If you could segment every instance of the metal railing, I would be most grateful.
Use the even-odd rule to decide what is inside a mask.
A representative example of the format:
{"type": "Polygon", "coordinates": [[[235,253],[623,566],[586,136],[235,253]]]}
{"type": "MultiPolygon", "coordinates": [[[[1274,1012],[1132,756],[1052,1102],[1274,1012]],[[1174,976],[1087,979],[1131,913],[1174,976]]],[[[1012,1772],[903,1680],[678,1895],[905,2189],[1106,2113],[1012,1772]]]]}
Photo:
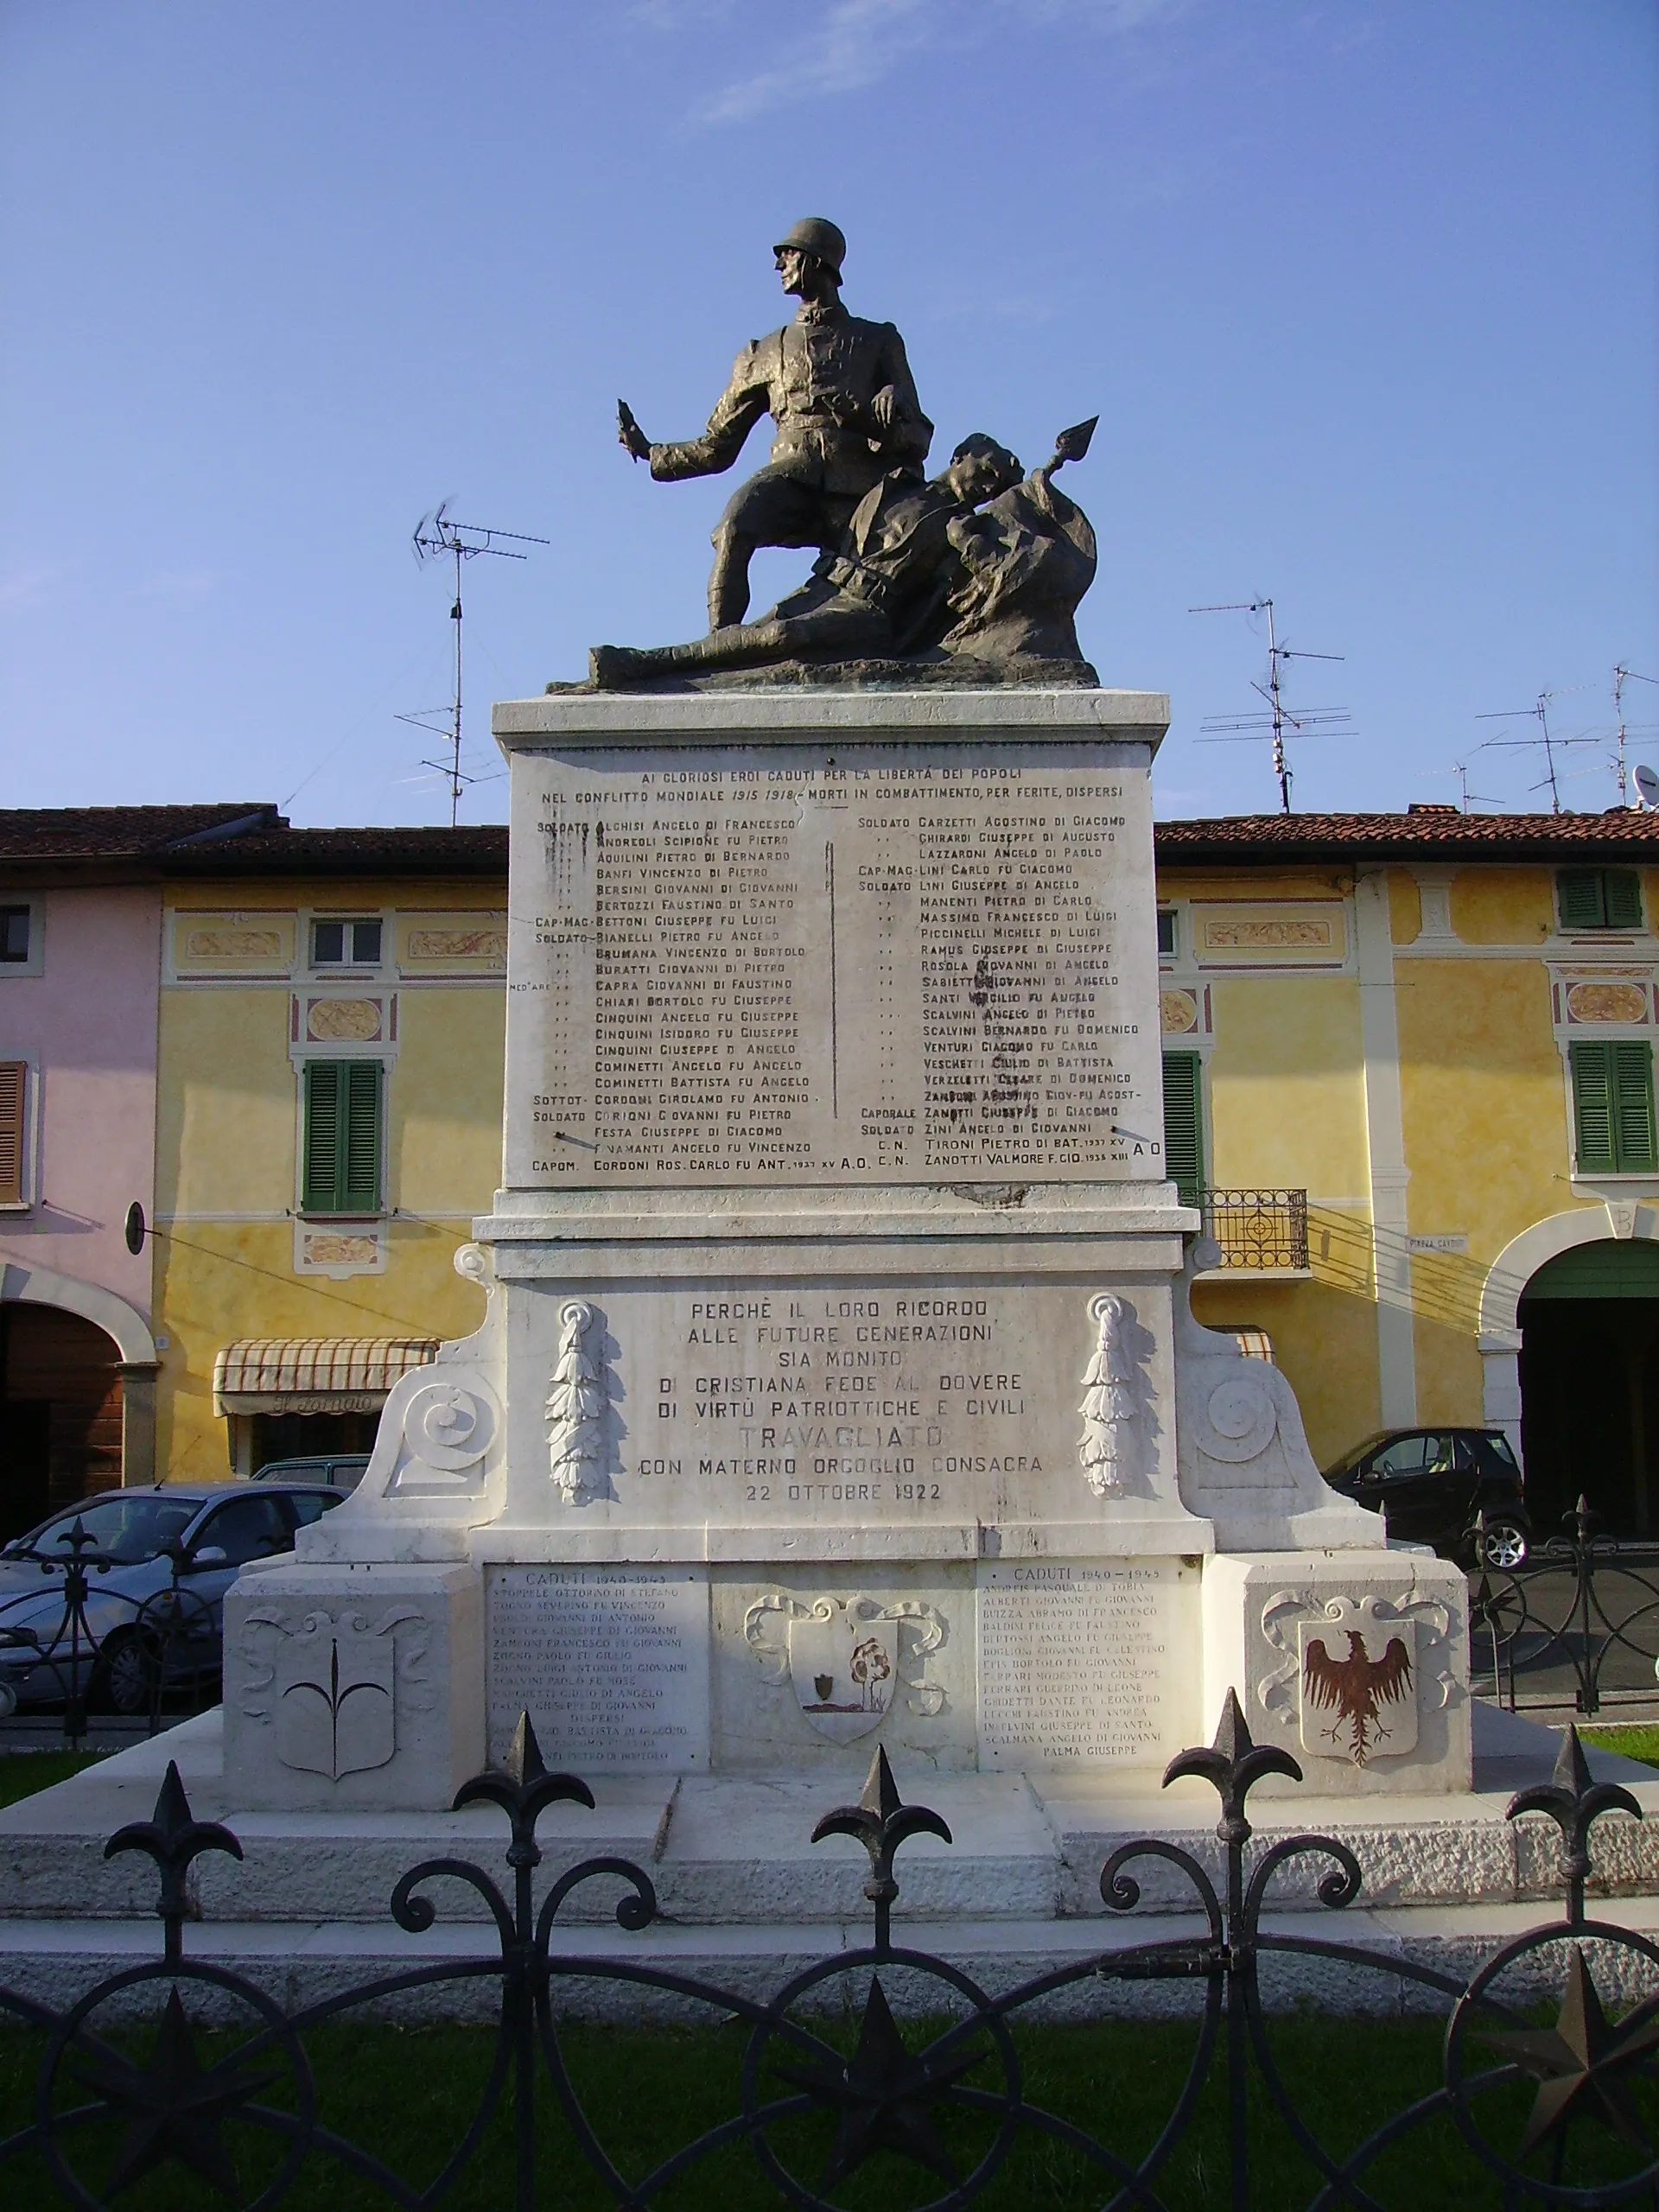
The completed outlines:
{"type": "Polygon", "coordinates": [[[1214,1263],[1217,1269],[1259,1273],[1305,1269],[1308,1264],[1307,1195],[1306,1191],[1205,1188],[1198,1193],[1205,1234],[1220,1247],[1221,1257],[1214,1263]]]}
{"type": "Polygon", "coordinates": [[[1147,1836],[1112,1852],[1098,1877],[1109,1914],[1135,1915],[1149,1869],[1178,1899],[1157,1898],[1148,1941],[1070,1959],[997,1995],[939,1953],[893,1937],[897,1854],[918,1834],[952,1840],[938,1812],[904,1802],[880,1751],[859,1802],[826,1812],[812,1835],[854,1837],[868,1853],[871,1928],[758,1995],[629,1953],[629,1942],[658,1916],[652,1878],[629,1859],[599,1856],[569,1867],[536,1903],[537,1823],[553,1803],[595,1804],[583,1781],[544,1769],[526,1716],[505,1763],[462,1785],[454,1805],[493,1805],[508,1824],[505,1883],[471,1859],[434,1858],[405,1872],[389,1899],[393,1921],[412,1936],[434,1926],[439,1885],[464,1884],[488,1907],[494,1942],[342,1987],[310,2004],[287,2003],[247,1975],[186,1952],[190,1864],[203,1853],[242,1853],[229,1828],[194,1818],[175,1766],[169,1767],[151,1818],[114,1834],[105,1855],[140,1852],[159,1870],[160,1955],[97,1980],[62,2009],[0,1987],[0,2010],[43,2037],[26,2121],[0,2144],[0,2195],[10,2160],[35,2157],[63,2202],[97,2207],[149,2169],[196,2166],[233,2201],[270,2209],[332,2160],[343,2202],[432,2206],[497,2142],[511,2142],[514,2212],[592,2194],[637,2212],[718,2153],[745,2146],[782,2201],[815,2209],[836,2203],[877,2152],[899,2160],[917,2185],[899,2201],[949,2212],[979,2199],[1019,2144],[1083,2161],[1096,2199],[1112,2208],[1160,2208],[1185,2182],[1173,2154],[1197,2143],[1199,2105],[1224,2113],[1226,2183],[1203,2201],[1249,2206],[1264,2119],[1313,2170],[1313,2208],[1376,2207],[1390,2153],[1433,2153],[1440,2195],[1408,2184],[1411,2204],[1462,2202],[1494,2183],[1504,2206],[1651,2201],[1659,2176],[1659,1944],[1585,1911],[1593,1823],[1611,1811],[1642,1817],[1627,1789],[1592,1781],[1575,1731],[1567,1731],[1552,1783],[1520,1791],[1508,1816],[1544,1815],[1560,1829],[1560,1915],[1495,1948],[1466,1979],[1389,1951],[1287,1929],[1316,1909],[1268,1921],[1284,1871],[1313,1861],[1319,1908],[1338,1913],[1362,1896],[1364,1872],[1351,1845],[1329,1834],[1294,1834],[1252,1851],[1247,1796],[1265,1776],[1302,1777],[1287,1751],[1254,1744],[1231,1693],[1213,1745],[1180,1753],[1164,1777],[1196,1777],[1217,1793],[1221,1878],[1170,1840],[1147,1836]],[[322,2120],[307,2033],[351,2012],[448,1985],[458,1999],[493,1984],[493,2057],[477,2101],[435,2180],[423,2188],[322,2120]],[[745,2038],[741,2085],[732,2108],[634,2179],[573,2077],[562,2022],[601,1985],[707,2008],[709,2026],[745,2038]],[[1326,2102],[1300,2096],[1281,2065],[1262,1968],[1318,1961],[1325,1986],[1346,1992],[1368,1971],[1447,2014],[1439,2080],[1348,2150],[1329,2148],[1326,2102]],[[1174,1984],[1194,1993],[1192,2056],[1151,2146],[1135,2150],[1117,2084],[1098,2080],[1085,2126],[1048,2107],[1015,2033],[1065,1992],[1167,2018],[1174,1984]],[[558,1916],[575,1890],[596,1880],[620,1886],[615,1948],[556,1948],[558,1916]],[[550,2191],[538,2179],[538,2143],[550,2125],[561,2130],[550,2191]],[[257,2141],[266,2177],[240,2181],[233,2161],[257,2141]],[[200,2024],[238,2016],[204,2062],[200,2024]],[[1540,1988],[1560,1992],[1553,2025],[1538,2021],[1540,1988]],[[1643,1993],[1616,2018],[1615,1986],[1643,1993]]]}
{"type": "MultiPolygon", "coordinates": [[[[152,1736],[177,1717],[181,1701],[193,1713],[216,1700],[219,1671],[219,1629],[212,1605],[189,1584],[186,1555],[176,1541],[162,1548],[171,1562],[170,1583],[132,1605],[130,1615],[95,1629],[88,1607],[96,1592],[95,1579],[130,1562],[102,1552],[78,1517],[60,1544],[63,1557],[37,1560],[43,1578],[60,1584],[60,1605],[41,1626],[7,1619],[27,1600],[15,1596],[0,1609],[0,1651],[29,1655],[31,1702],[41,1702],[40,1677],[45,1675],[48,1701],[62,1706],[62,1733],[72,1749],[84,1745],[92,1708],[104,1704],[130,1718],[145,1717],[152,1736]],[[163,1721],[169,1702],[175,1710],[163,1721]]],[[[15,1710],[10,1686],[12,1668],[0,1669],[0,1719],[15,1710]]]]}
{"type": "Polygon", "coordinates": [[[1509,1707],[1571,1704],[1578,1713],[1592,1717],[1606,1704],[1649,1701],[1658,1694],[1659,1637],[1659,1561],[1650,1548],[1634,1557],[1615,1540],[1595,1534],[1599,1518],[1581,1495],[1573,1511],[1563,1516],[1563,1534],[1535,1547],[1524,1567],[1500,1570],[1486,1565],[1481,1518],[1474,1529],[1479,1577],[1470,1595],[1471,1686],[1509,1707]]]}

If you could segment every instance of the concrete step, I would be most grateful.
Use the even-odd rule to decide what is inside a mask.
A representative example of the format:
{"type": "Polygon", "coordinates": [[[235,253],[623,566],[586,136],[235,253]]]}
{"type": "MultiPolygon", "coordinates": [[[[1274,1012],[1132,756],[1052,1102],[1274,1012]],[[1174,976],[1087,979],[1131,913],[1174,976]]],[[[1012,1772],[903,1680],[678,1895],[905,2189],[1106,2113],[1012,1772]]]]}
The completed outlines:
{"type": "MultiPolygon", "coordinates": [[[[192,1908],[208,1924],[378,1923],[399,1876],[423,1859],[452,1856],[475,1861],[505,1885],[506,1821],[487,1805],[454,1815],[239,1813],[225,1796],[218,1713],[208,1713],[0,1812],[0,1921],[142,1921],[153,1907],[156,1878],[139,1854],[105,1860],[104,1842],[124,1822],[149,1819],[168,1760],[177,1760],[197,1818],[225,1821],[243,1843],[244,1862],[207,1853],[191,1866],[192,1908]]],[[[537,1894],[582,1859],[622,1856],[647,1871],[668,1923],[702,1928],[867,1926],[866,1856],[852,1839],[809,1840],[822,1813],[857,1796],[855,1780],[693,1776],[675,1783],[639,1777],[595,1780],[596,1809],[557,1804],[541,1819],[537,1894]]],[[[1011,1775],[900,1776],[899,1788],[943,1814],[956,1841],[916,1838],[899,1854],[899,1919],[924,1923],[1110,1920],[1099,1894],[1100,1869],[1116,1851],[1146,1836],[1177,1842],[1219,1878],[1214,1792],[1193,1781],[1162,1791],[1151,1774],[1087,1783],[1011,1775]]],[[[1557,1831],[1540,1816],[1511,1824],[1503,1816],[1514,1789],[1548,1777],[1560,1741],[1554,1731],[1478,1707],[1477,1789],[1455,1796],[1338,1800],[1288,1787],[1250,1797],[1258,1850],[1286,1834],[1319,1830],[1347,1843],[1360,1860],[1367,1909],[1548,1907],[1559,1897],[1557,1831]]],[[[1659,1892],[1659,1822],[1614,1814],[1596,1827],[1594,1893],[1624,1898],[1659,1892]]],[[[1146,1910],[1183,1910],[1193,1903],[1187,1878],[1163,1861],[1133,1867],[1146,1910]]],[[[1329,1859],[1309,1857],[1283,1870],[1273,1894],[1282,1909],[1314,1910],[1329,1859]]],[[[1622,1780],[1645,1808],[1659,1812],[1659,1773],[1611,1753],[1590,1754],[1598,1778],[1622,1780]]],[[[616,1885],[588,1885],[567,1903],[565,1921],[612,1923],[616,1885]]],[[[461,1885],[444,1882],[433,1891],[447,1922],[486,1918],[484,1903],[461,1885]]]]}
{"type": "MultiPolygon", "coordinates": [[[[611,1926],[563,1929],[556,1942],[555,2009],[561,2018],[718,2024],[739,1999],[764,2003],[807,1968],[848,1960],[804,1998],[803,2011],[855,2012],[863,2002],[869,1967],[853,1962],[867,1940],[868,1925],[772,1923],[712,1926],[657,1924],[634,1935],[611,1926]],[[703,1998],[616,1979],[601,1969],[619,1963],[714,1985],[703,1998]]],[[[1192,2015],[1203,2006],[1201,1981],[1112,1979],[1111,1964],[1141,1946],[1192,1938],[1204,1930],[1194,1916],[1140,1911],[1108,1920],[1017,1919],[894,1923],[894,1943],[940,1956],[994,1997],[1040,1975],[1081,1970],[1019,2016],[1043,2019],[1192,2015]]],[[[241,1973],[289,2011],[337,1998],[376,1979],[495,1957],[488,1930],[442,1919],[419,1936],[384,1922],[213,1923],[186,1929],[185,1960],[241,1973]]],[[[1558,1916],[1526,1905],[1389,1909],[1357,1906],[1342,1910],[1268,1916],[1263,1930],[1363,1948],[1466,1981],[1498,1947],[1558,1916]]],[[[61,2009],[101,1979],[161,1959],[161,1929],[156,1920],[37,1920],[0,1923],[0,1986],[61,2009]]],[[[1262,1962],[1262,1998],[1271,2011],[1313,2003],[1338,2014],[1446,2012],[1449,1999],[1381,1966],[1292,1954],[1262,1962]]],[[[403,2021],[492,2019],[500,2002],[499,1980],[456,1973],[456,1978],[365,2000],[364,2014],[403,2021]]],[[[1579,1936],[1604,2002],[1611,2009],[1655,1996],[1659,1978],[1647,1956],[1587,1935],[1579,1936]]],[[[895,2012],[913,2016],[950,2014],[959,2000],[935,1974],[902,1961],[880,1965],[882,1986],[895,2012]]],[[[1566,1945],[1557,1942],[1531,1955],[1504,1995],[1560,2001],[1566,1945]]],[[[162,1975],[125,1990],[99,2021],[155,2012],[166,2002],[171,1978],[162,1975]]],[[[189,2011],[202,2018],[247,2018],[245,2008],[209,1984],[185,1989],[189,2011]]],[[[1659,1900],[1622,1901],[1610,1917],[1652,1942],[1659,1938],[1659,1900]]]]}

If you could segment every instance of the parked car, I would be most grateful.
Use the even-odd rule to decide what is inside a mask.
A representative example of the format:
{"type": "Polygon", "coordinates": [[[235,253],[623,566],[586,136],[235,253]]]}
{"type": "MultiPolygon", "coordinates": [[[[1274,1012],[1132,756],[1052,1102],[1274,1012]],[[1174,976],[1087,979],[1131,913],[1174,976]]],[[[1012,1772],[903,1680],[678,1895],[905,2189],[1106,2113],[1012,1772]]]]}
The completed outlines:
{"type": "Polygon", "coordinates": [[[150,1701],[157,1664],[166,1681],[213,1677],[220,1664],[223,1599],[242,1565],[292,1550],[296,1530],[344,1501],[344,1491],[319,1484],[234,1483],[119,1490],[94,1496],[61,1510],[0,1550],[0,1716],[22,1704],[57,1701],[76,1690],[121,1713],[141,1713],[150,1701]],[[78,1630],[67,1604],[65,1585],[72,1533],[78,1520],[92,1545],[86,1551],[89,1587],[78,1630]]]}
{"type": "Polygon", "coordinates": [[[347,1493],[356,1488],[369,1465],[371,1454],[356,1452],[291,1457],[271,1461],[257,1471],[251,1479],[262,1482],[276,1480],[286,1483],[323,1484],[347,1493]]]}
{"type": "Polygon", "coordinates": [[[1382,1512],[1389,1535],[1431,1544],[1440,1554],[1474,1563],[1476,1523],[1481,1522],[1485,1562],[1498,1567],[1518,1567],[1528,1556],[1532,1527],[1524,1505],[1522,1473],[1507,1437],[1499,1429],[1436,1427],[1386,1431],[1368,1439],[1325,1472],[1325,1482],[1358,1504],[1382,1512]]]}

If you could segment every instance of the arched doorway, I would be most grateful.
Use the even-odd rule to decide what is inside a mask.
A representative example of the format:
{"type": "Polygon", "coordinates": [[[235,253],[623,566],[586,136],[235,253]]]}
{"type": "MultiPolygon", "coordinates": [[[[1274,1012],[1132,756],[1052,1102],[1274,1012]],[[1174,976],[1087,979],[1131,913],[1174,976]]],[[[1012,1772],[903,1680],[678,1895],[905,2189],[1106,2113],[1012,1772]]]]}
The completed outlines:
{"type": "Polygon", "coordinates": [[[90,1493],[121,1484],[123,1465],[123,1384],[120,1346],[100,1328],[78,1313],[40,1303],[0,1302],[0,1541],[22,1533],[49,1512],[90,1493]]]}
{"type": "Polygon", "coordinates": [[[1519,1301],[1522,1421],[1529,1503],[1539,1534],[1554,1534],[1582,1491],[1607,1533],[1628,1538],[1659,1538],[1659,1241],[1598,1239],[1576,1245],[1549,1260],[1528,1280],[1519,1301]]]}

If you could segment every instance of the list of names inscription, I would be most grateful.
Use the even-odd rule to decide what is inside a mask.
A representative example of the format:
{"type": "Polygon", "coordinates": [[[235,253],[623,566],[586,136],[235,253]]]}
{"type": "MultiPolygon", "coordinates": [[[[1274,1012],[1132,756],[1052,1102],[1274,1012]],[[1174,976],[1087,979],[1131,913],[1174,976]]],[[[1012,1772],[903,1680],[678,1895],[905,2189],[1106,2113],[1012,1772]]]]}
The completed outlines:
{"type": "Polygon", "coordinates": [[[515,821],[508,1179],[520,1188],[710,1183],[1160,1178],[1157,1045],[1131,1010],[1147,1002],[1125,966],[1155,957],[1139,942],[1149,888],[1129,856],[1146,850],[1146,780],[1071,747],[963,746],[944,760],[920,747],[866,746],[835,760],[799,747],[660,755],[584,753],[544,760],[529,818],[520,803],[515,821]]]}

